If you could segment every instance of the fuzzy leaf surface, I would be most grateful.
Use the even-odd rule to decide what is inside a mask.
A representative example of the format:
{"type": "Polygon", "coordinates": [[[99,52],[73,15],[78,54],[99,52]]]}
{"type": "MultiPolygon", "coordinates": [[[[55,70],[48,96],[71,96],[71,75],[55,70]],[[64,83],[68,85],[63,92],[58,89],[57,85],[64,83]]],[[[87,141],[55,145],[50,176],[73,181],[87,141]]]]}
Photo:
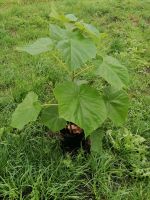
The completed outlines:
{"type": "Polygon", "coordinates": [[[5,129],[3,126],[1,129],[0,127],[0,139],[1,139],[4,133],[5,129]]]}
{"type": "Polygon", "coordinates": [[[104,134],[100,129],[95,130],[90,136],[91,144],[91,152],[100,153],[102,152],[102,141],[104,134]]]}
{"type": "Polygon", "coordinates": [[[23,129],[24,126],[30,122],[35,121],[36,121],[37,118],[41,110],[41,106],[38,100],[38,95],[33,92],[29,92],[23,101],[23,102],[18,105],[12,116],[11,126],[20,130],[23,129]]]}
{"type": "Polygon", "coordinates": [[[58,106],[52,106],[48,107],[42,110],[41,119],[42,123],[46,126],[51,130],[54,132],[58,131],[65,127],[66,123],[66,121],[62,118],[59,117],[58,108],[58,106]]]}
{"type": "Polygon", "coordinates": [[[38,55],[38,54],[52,50],[53,46],[53,43],[51,39],[47,37],[48,38],[41,38],[36,41],[32,44],[27,45],[23,47],[18,47],[17,50],[19,51],[23,51],[28,53],[32,55],[38,55]]]}
{"type": "Polygon", "coordinates": [[[112,121],[115,125],[119,126],[123,124],[125,121],[127,116],[129,104],[129,101],[128,96],[125,91],[121,90],[115,90],[114,88],[110,87],[109,87],[105,89],[104,94],[105,95],[104,98],[106,103],[106,107],[108,112],[108,116],[112,121]]]}
{"type": "Polygon", "coordinates": [[[89,60],[93,58],[95,58],[96,54],[96,47],[93,42],[89,39],[84,38],[81,34],[77,33],[73,33],[68,39],[58,42],[57,47],[62,53],[63,57],[65,61],[68,65],[70,70],[74,70],[81,67],[84,64],[89,60]]]}
{"type": "Polygon", "coordinates": [[[50,24],[49,29],[50,27],[50,37],[54,39],[55,40],[59,40],[57,41],[62,40],[67,38],[67,31],[64,29],[58,26],[59,25],[50,24]]]}
{"type": "Polygon", "coordinates": [[[102,97],[99,94],[97,90],[86,85],[78,85],[72,82],[66,82],[60,85],[59,85],[55,88],[54,93],[59,105],[59,108],[58,106],[60,116],[66,120],[74,123],[78,125],[79,127],[84,129],[86,136],[88,135],[101,125],[101,123],[103,123],[106,118],[106,113],[107,115],[105,104],[102,97]]]}
{"type": "Polygon", "coordinates": [[[98,75],[105,79],[109,84],[115,88],[120,89],[123,87],[127,86],[129,82],[129,77],[127,68],[120,63],[119,62],[118,60],[110,56],[107,56],[103,58],[103,61],[99,66],[97,60],[96,62],[96,67],[95,75],[98,75]]]}

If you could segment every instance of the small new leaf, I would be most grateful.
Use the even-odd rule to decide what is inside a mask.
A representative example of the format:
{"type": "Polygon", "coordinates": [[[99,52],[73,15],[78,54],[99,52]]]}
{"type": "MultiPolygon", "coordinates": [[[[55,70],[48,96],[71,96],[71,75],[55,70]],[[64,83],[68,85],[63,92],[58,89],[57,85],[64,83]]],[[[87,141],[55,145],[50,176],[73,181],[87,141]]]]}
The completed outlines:
{"type": "Polygon", "coordinates": [[[89,37],[93,39],[95,40],[93,41],[98,41],[100,38],[100,33],[98,29],[92,25],[90,24],[85,23],[81,21],[77,22],[76,21],[75,25],[78,29],[89,37]]]}
{"type": "Polygon", "coordinates": [[[72,22],[76,22],[77,21],[77,17],[73,14],[69,14],[63,15],[65,14],[59,14],[54,6],[52,6],[51,11],[50,17],[51,17],[57,20],[62,22],[63,23],[72,22]]]}
{"type": "Polygon", "coordinates": [[[127,68],[121,64],[120,64],[118,60],[110,56],[107,56],[103,58],[103,62],[102,63],[98,65],[98,61],[96,61],[96,68],[95,75],[98,75],[105,79],[111,86],[119,90],[120,89],[127,86],[129,82],[129,77],[127,68]]]}
{"type": "Polygon", "coordinates": [[[37,118],[41,110],[41,106],[38,100],[38,96],[33,92],[29,92],[21,104],[18,105],[12,116],[11,126],[20,130],[23,129],[24,126],[30,122],[35,121],[36,121],[37,118]]]}
{"type": "Polygon", "coordinates": [[[79,19],[73,14],[66,14],[65,16],[69,21],[70,22],[75,22],[79,19]]]}
{"type": "Polygon", "coordinates": [[[54,89],[54,93],[59,105],[58,107],[60,116],[66,120],[74,123],[78,125],[79,127],[84,129],[86,136],[93,132],[96,129],[103,123],[106,118],[106,111],[105,104],[102,97],[99,94],[97,90],[86,85],[78,85],[72,82],[66,82],[60,85],[59,85],[54,89]]]}
{"type": "Polygon", "coordinates": [[[129,104],[129,100],[128,96],[125,91],[121,90],[115,90],[115,89],[111,87],[106,87],[104,91],[104,98],[106,103],[107,113],[108,111],[108,116],[112,121],[115,125],[120,126],[125,122],[127,116],[129,104]]]}
{"type": "Polygon", "coordinates": [[[51,131],[55,132],[60,130],[66,126],[66,121],[62,118],[59,117],[58,108],[58,106],[51,106],[46,108],[45,107],[42,111],[41,118],[42,123],[50,129],[51,131]]]}
{"type": "Polygon", "coordinates": [[[53,46],[53,43],[51,39],[49,38],[41,38],[39,39],[32,44],[27,45],[23,47],[19,47],[15,49],[19,51],[24,51],[32,55],[38,55],[38,54],[52,50],[53,46]]]}

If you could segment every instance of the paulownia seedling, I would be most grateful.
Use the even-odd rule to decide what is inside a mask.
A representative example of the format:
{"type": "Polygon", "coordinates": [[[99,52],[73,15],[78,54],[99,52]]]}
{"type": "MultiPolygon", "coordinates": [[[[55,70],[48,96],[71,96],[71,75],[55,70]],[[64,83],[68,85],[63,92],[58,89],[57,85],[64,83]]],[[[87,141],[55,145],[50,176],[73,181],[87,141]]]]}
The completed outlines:
{"type": "Polygon", "coordinates": [[[63,64],[62,70],[66,69],[68,80],[57,85],[54,89],[55,102],[50,104],[41,105],[36,94],[33,92],[29,92],[21,104],[18,105],[12,116],[11,126],[20,130],[24,128],[25,125],[32,121],[35,121],[40,116],[41,122],[51,130],[55,132],[60,130],[66,127],[67,122],[71,122],[76,125],[79,129],[83,129],[86,137],[91,135],[91,142],[95,145],[91,148],[97,151],[96,142],[102,136],[95,132],[108,117],[115,125],[120,126],[124,123],[127,116],[129,100],[124,88],[128,87],[129,80],[128,71],[126,67],[120,63],[117,59],[107,55],[103,56],[100,56],[97,51],[99,44],[103,38],[103,34],[101,34],[97,28],[80,20],[74,14],[61,15],[53,10],[51,15],[58,24],[50,24],[49,28],[50,32],[50,37],[41,38],[31,44],[17,49],[20,51],[24,51],[32,55],[37,55],[49,51],[53,53],[55,51],[59,51],[61,56],[60,58],[63,64]],[[90,69],[95,76],[103,79],[108,83],[101,94],[96,88],[91,87],[85,80],[78,80],[78,77],[90,69]],[[91,61],[92,65],[88,66],[87,62],[91,61]]]}

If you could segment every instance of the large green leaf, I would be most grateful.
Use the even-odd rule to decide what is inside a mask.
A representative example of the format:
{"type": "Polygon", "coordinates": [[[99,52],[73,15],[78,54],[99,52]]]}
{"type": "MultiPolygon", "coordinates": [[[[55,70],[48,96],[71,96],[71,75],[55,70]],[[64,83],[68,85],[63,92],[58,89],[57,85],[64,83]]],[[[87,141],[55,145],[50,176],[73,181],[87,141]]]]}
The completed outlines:
{"type": "Polygon", "coordinates": [[[105,89],[104,94],[104,98],[105,100],[108,113],[108,117],[112,120],[114,124],[118,126],[122,125],[125,121],[127,116],[129,104],[129,101],[128,96],[125,91],[121,90],[115,90],[114,88],[110,87],[109,87],[105,89]]]}
{"type": "Polygon", "coordinates": [[[142,97],[144,98],[143,99],[146,105],[149,106],[150,106],[150,95],[146,95],[142,97]]]}
{"type": "Polygon", "coordinates": [[[58,26],[59,25],[50,24],[50,37],[54,39],[59,41],[60,40],[66,39],[68,35],[68,32],[64,29],[58,26]]]}
{"type": "Polygon", "coordinates": [[[32,55],[38,55],[38,54],[52,50],[53,46],[53,43],[51,39],[49,38],[41,38],[39,39],[32,44],[27,45],[23,47],[18,47],[17,50],[20,51],[24,51],[32,55]]]}
{"type": "Polygon", "coordinates": [[[23,129],[24,125],[28,124],[28,123],[36,120],[41,110],[41,106],[38,100],[38,96],[33,92],[29,92],[21,104],[20,103],[14,112],[12,116],[11,126],[15,128],[22,129],[23,129]]]}
{"type": "Polygon", "coordinates": [[[86,136],[88,135],[94,130],[100,126],[102,122],[106,119],[106,108],[104,102],[102,98],[99,94],[98,91],[93,88],[91,88],[86,85],[78,85],[72,82],[67,82],[57,86],[54,91],[55,96],[58,101],[59,107],[59,113],[61,117],[68,121],[72,122],[76,124],[80,127],[84,129],[86,136]]]}
{"type": "Polygon", "coordinates": [[[102,141],[104,134],[104,132],[102,130],[98,129],[96,130],[90,135],[91,147],[91,152],[100,153],[102,152],[102,141]]]}
{"type": "Polygon", "coordinates": [[[5,129],[3,126],[1,129],[0,127],[0,139],[1,139],[4,133],[5,129]]]}
{"type": "Polygon", "coordinates": [[[95,58],[96,54],[96,48],[93,42],[89,39],[84,38],[81,34],[77,33],[73,33],[68,39],[58,42],[57,47],[62,53],[65,61],[69,66],[70,70],[74,70],[78,68],[89,60],[93,58],[95,58]]]}
{"type": "Polygon", "coordinates": [[[129,77],[127,68],[121,64],[120,64],[118,60],[110,56],[107,56],[103,58],[103,62],[102,63],[98,65],[98,61],[96,61],[96,69],[95,74],[100,76],[102,77],[110,84],[114,87],[118,89],[122,89],[120,88],[127,86],[129,82],[129,77]]]}
{"type": "Polygon", "coordinates": [[[42,110],[41,119],[42,123],[46,126],[51,130],[55,132],[55,131],[59,131],[60,130],[66,126],[66,121],[62,118],[59,117],[58,108],[58,106],[51,106],[49,107],[48,107],[42,110]]]}

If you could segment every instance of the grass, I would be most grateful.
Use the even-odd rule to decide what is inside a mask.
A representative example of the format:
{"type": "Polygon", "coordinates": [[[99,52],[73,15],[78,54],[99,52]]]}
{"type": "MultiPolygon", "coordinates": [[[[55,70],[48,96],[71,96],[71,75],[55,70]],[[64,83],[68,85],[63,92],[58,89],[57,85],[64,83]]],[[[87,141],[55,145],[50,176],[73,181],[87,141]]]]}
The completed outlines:
{"type": "MultiPolygon", "coordinates": [[[[125,125],[134,135],[140,135],[146,139],[145,145],[149,146],[150,142],[150,102],[149,104],[150,88],[149,43],[149,25],[150,21],[149,12],[149,2],[146,0],[141,1],[137,0],[111,0],[107,1],[103,0],[86,0],[82,1],[72,0],[57,0],[53,1],[43,0],[0,0],[0,41],[1,47],[0,58],[0,127],[5,127],[9,125],[12,113],[18,103],[20,103],[29,90],[37,93],[42,102],[48,102],[52,95],[53,86],[58,82],[58,77],[63,80],[64,75],[60,70],[60,66],[56,59],[52,57],[50,53],[46,53],[36,57],[30,56],[24,53],[20,53],[15,50],[17,46],[23,45],[33,41],[40,37],[49,36],[48,24],[52,22],[49,16],[52,2],[60,10],[67,13],[73,13],[87,22],[93,23],[102,33],[106,33],[107,37],[102,44],[100,51],[104,54],[110,54],[120,59],[122,63],[127,66],[130,74],[130,80],[129,94],[131,102],[128,119],[125,125]]],[[[124,156],[128,153],[119,149],[119,152],[113,149],[107,134],[104,139],[104,151],[99,155],[89,155],[85,156],[82,151],[74,158],[62,154],[58,141],[47,137],[45,129],[38,123],[34,123],[27,126],[21,133],[14,130],[6,131],[0,138],[0,199],[8,199],[12,200],[23,199],[41,200],[60,199],[69,200],[74,199],[91,200],[120,200],[124,199],[129,200],[145,200],[150,199],[150,185],[148,177],[144,177],[138,174],[133,174],[134,168],[139,169],[135,161],[137,157],[132,161],[136,168],[129,166],[130,160],[124,156]]],[[[105,130],[111,129],[116,130],[112,125],[106,123],[101,129],[105,130]]],[[[148,162],[143,166],[143,170],[149,169],[148,162]]],[[[135,153],[127,152],[134,158],[135,153]]],[[[146,157],[149,160],[149,153],[147,150],[146,157]]],[[[96,80],[94,84],[99,85],[99,80],[96,80]]]]}

